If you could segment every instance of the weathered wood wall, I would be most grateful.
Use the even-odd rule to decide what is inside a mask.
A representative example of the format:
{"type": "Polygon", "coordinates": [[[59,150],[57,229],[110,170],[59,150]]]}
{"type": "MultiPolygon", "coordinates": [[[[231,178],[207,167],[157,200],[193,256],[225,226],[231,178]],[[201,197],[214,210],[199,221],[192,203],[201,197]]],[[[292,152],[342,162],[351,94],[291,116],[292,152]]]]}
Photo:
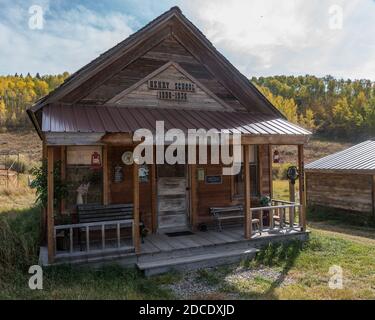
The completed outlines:
{"type": "MultiPolygon", "coordinates": [[[[222,184],[208,184],[204,181],[197,181],[197,224],[202,223],[208,223],[212,222],[212,217],[209,212],[210,207],[235,205],[244,203],[244,199],[241,195],[240,197],[234,195],[233,181],[234,177],[232,176],[223,176],[222,184]]],[[[261,191],[262,194],[270,194],[270,173],[269,149],[268,145],[258,146],[263,150],[259,154],[259,160],[260,166],[258,166],[258,170],[262,170],[262,174],[258,174],[260,179],[261,191]]],[[[222,165],[197,165],[197,170],[202,167],[205,171],[205,175],[220,175],[222,171],[222,165]]],[[[252,206],[259,204],[259,197],[257,196],[251,199],[252,206]]],[[[251,177],[252,180],[255,177],[251,177]]]]}
{"type": "MultiPolygon", "coordinates": [[[[108,197],[109,204],[133,203],[133,166],[123,164],[121,157],[124,152],[128,151],[132,151],[132,148],[120,147],[112,147],[108,147],[108,167],[109,189],[110,193],[108,197]],[[123,181],[118,183],[114,182],[115,167],[119,164],[122,168],[123,176],[123,181]]],[[[140,208],[140,219],[144,222],[147,227],[151,228],[152,223],[151,216],[152,209],[151,205],[152,201],[151,186],[151,175],[148,182],[139,182],[140,208]]],[[[151,166],[148,167],[151,171],[151,166]]]]}
{"type": "Polygon", "coordinates": [[[306,172],[306,179],[307,205],[316,205],[360,212],[372,212],[373,208],[373,191],[372,176],[368,175],[348,174],[318,173],[306,172]]]}
{"type": "Polygon", "coordinates": [[[117,73],[113,74],[107,74],[110,78],[93,90],[85,97],[79,103],[92,104],[102,104],[109,100],[119,93],[135,84],[142,79],[162,66],[170,61],[177,62],[180,66],[222,100],[234,109],[239,110],[246,110],[235,97],[214,77],[204,65],[200,62],[176,40],[173,36],[169,36],[147,52],[142,56],[122,69],[118,69],[117,73]]]}

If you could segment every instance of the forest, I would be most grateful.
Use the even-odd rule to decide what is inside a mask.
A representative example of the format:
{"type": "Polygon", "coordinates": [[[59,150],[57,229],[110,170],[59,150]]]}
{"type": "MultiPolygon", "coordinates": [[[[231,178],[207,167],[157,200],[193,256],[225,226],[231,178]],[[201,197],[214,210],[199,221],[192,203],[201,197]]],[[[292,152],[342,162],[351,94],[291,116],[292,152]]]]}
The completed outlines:
{"type": "Polygon", "coordinates": [[[327,76],[320,78],[315,76],[307,75],[305,76],[280,76],[252,78],[251,80],[260,90],[291,122],[298,123],[314,132],[317,137],[339,140],[345,140],[354,142],[375,136],[375,85],[372,81],[364,79],[360,80],[341,79],[337,79],[331,76],[327,76]]]}
{"type": "Polygon", "coordinates": [[[26,76],[16,74],[12,76],[0,76],[0,132],[2,131],[18,129],[27,129],[31,128],[31,124],[25,111],[29,107],[36,101],[47,94],[61,84],[69,75],[69,73],[65,72],[63,74],[55,75],[46,75],[42,76],[38,73],[34,76],[27,74],[26,76]]]}
{"type": "MultiPolygon", "coordinates": [[[[372,81],[364,79],[360,80],[338,79],[331,76],[319,77],[308,75],[303,76],[279,76],[251,78],[251,82],[255,84],[258,88],[289,120],[311,130],[319,137],[339,140],[356,141],[375,136],[375,85],[372,81]]],[[[58,86],[70,75],[66,71],[62,74],[54,75],[26,75],[0,76],[0,131],[32,128],[25,111],[31,104],[58,86]]]]}

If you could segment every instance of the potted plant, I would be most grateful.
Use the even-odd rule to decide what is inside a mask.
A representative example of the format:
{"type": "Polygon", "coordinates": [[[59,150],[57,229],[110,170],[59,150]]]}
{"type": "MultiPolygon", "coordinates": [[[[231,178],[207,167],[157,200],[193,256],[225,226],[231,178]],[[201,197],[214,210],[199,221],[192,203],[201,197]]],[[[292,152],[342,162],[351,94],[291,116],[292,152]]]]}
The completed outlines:
{"type": "MultiPolygon", "coordinates": [[[[260,199],[260,206],[263,207],[268,207],[272,205],[272,201],[270,196],[268,195],[262,195],[260,199]]],[[[270,220],[270,211],[268,210],[263,210],[263,225],[269,226],[270,220]]]]}

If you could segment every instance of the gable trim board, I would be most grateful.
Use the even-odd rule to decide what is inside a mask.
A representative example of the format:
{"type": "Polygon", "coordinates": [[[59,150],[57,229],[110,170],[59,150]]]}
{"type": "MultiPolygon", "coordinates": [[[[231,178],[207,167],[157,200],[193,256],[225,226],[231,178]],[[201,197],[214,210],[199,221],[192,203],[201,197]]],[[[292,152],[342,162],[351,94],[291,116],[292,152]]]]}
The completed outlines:
{"type": "MultiPolygon", "coordinates": [[[[204,49],[200,53],[204,53],[206,59],[198,59],[207,69],[210,72],[217,77],[218,81],[238,99],[242,105],[250,111],[256,109],[261,110],[265,113],[284,117],[247,79],[224,58],[195,26],[181,13],[180,9],[174,7],[131,36],[90,63],[71,76],[66,82],[45,98],[37,102],[31,109],[34,113],[48,103],[59,101],[65,96],[77,88],[82,85],[91,90],[96,85],[90,84],[103,69],[110,66],[138,46],[150,48],[172,34],[180,42],[186,47],[186,43],[182,40],[182,36],[192,41],[195,46],[196,52],[191,52],[190,48],[186,48],[195,56],[197,56],[197,49],[204,49]],[[158,33],[160,38],[155,41],[155,37],[158,33]],[[159,33],[164,31],[161,38],[159,33]]],[[[148,50],[139,50],[138,55],[130,61],[133,61],[148,50]]],[[[99,78],[105,75],[99,74],[99,78]]],[[[112,72],[109,76],[113,76],[112,72]]],[[[78,100],[73,99],[73,102],[78,100]]]]}

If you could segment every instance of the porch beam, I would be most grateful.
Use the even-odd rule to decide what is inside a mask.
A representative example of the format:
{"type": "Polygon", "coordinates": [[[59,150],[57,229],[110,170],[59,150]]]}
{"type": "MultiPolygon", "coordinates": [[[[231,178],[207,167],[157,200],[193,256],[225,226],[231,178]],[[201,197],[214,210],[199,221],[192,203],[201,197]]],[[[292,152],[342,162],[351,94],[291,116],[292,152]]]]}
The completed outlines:
{"type": "Polygon", "coordinates": [[[283,135],[279,134],[280,135],[248,135],[244,134],[241,138],[241,143],[244,144],[264,144],[287,145],[300,145],[308,142],[310,136],[308,135],[286,135],[288,134],[283,135]]]}
{"type": "Polygon", "coordinates": [[[303,145],[298,145],[298,157],[299,179],[299,195],[301,207],[300,208],[300,225],[303,231],[307,230],[306,229],[306,212],[305,204],[306,206],[305,195],[305,186],[304,159],[304,145],[302,144],[303,145]]]}
{"type": "Polygon", "coordinates": [[[139,142],[137,143],[133,142],[133,138],[132,134],[128,133],[107,133],[101,138],[100,142],[107,144],[121,146],[134,146],[138,144],[139,144],[139,142]]]}
{"type": "Polygon", "coordinates": [[[54,148],[50,147],[47,147],[47,190],[48,194],[47,201],[47,236],[48,258],[48,263],[50,264],[54,262],[55,251],[54,230],[54,180],[53,176],[54,156],[54,148]]]}
{"type": "Polygon", "coordinates": [[[136,254],[140,252],[140,233],[139,222],[140,218],[139,205],[139,174],[138,172],[139,166],[138,164],[134,162],[133,165],[133,219],[134,220],[133,227],[133,242],[136,254]]]}
{"type": "Polygon", "coordinates": [[[251,200],[250,193],[251,195],[250,184],[250,168],[249,164],[250,160],[249,158],[250,154],[250,145],[244,145],[243,148],[243,154],[244,154],[243,158],[244,164],[243,162],[244,174],[244,202],[245,200],[244,207],[244,211],[245,209],[244,216],[245,217],[244,226],[245,227],[244,234],[246,239],[250,239],[252,234],[252,221],[251,204],[251,200]]]}

